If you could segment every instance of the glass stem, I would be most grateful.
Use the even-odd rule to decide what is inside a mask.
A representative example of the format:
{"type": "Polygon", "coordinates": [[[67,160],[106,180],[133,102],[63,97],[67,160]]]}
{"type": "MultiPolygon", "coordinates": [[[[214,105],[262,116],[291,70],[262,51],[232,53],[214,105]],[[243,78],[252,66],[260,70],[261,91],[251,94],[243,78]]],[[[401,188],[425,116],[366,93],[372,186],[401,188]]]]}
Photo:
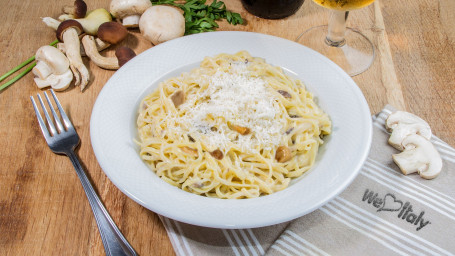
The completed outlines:
{"type": "Polygon", "coordinates": [[[331,10],[330,15],[328,26],[328,33],[325,40],[326,44],[333,47],[340,47],[344,45],[345,43],[345,39],[344,39],[346,28],[346,22],[349,12],[345,11],[331,10]]]}

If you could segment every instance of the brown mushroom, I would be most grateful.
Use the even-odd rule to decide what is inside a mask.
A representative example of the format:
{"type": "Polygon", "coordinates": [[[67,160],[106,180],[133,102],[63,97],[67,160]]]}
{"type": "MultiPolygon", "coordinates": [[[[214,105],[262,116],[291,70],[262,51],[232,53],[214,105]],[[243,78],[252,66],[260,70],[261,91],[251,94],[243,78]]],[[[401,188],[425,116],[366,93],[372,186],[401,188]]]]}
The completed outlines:
{"type": "Polygon", "coordinates": [[[79,36],[82,32],[82,27],[80,23],[74,20],[68,20],[62,22],[58,27],[56,33],[57,38],[64,43],[66,51],[66,55],[70,63],[70,67],[76,79],[75,85],[81,85],[81,91],[83,91],[89,80],[89,72],[83,63],[80,52],[80,45],[79,36]]]}
{"type": "Polygon", "coordinates": [[[71,15],[75,18],[84,18],[87,12],[87,7],[86,3],[82,0],[75,0],[73,5],[67,5],[63,7],[62,11],[67,14],[71,15]]]}
{"type": "Polygon", "coordinates": [[[211,156],[218,160],[222,160],[224,156],[222,151],[218,149],[215,150],[211,152],[210,153],[211,156]]]}
{"type": "MultiPolygon", "coordinates": [[[[97,49],[96,43],[94,37],[89,35],[85,35],[82,39],[83,46],[88,57],[98,66],[105,69],[118,69],[120,66],[118,57],[105,57],[100,55],[97,49]]],[[[104,42],[111,44],[116,44],[120,42],[125,39],[128,34],[128,30],[120,24],[116,22],[106,22],[99,26],[98,31],[98,38],[104,42]]],[[[131,58],[135,56],[135,54],[130,48],[130,52],[128,52],[123,50],[118,53],[121,57],[123,64],[131,58]],[[129,55],[122,55],[126,53],[129,55]]]]}
{"type": "Polygon", "coordinates": [[[276,153],[275,158],[279,163],[283,163],[289,161],[292,157],[292,153],[290,149],[288,147],[284,146],[280,146],[279,148],[278,146],[276,153]]]}
{"type": "Polygon", "coordinates": [[[130,48],[128,47],[122,46],[116,50],[115,54],[118,60],[119,67],[121,67],[125,64],[130,60],[136,56],[135,52],[130,48]]]}
{"type": "Polygon", "coordinates": [[[122,41],[127,37],[128,33],[127,29],[119,23],[111,21],[110,22],[106,22],[100,25],[98,29],[97,36],[102,40],[111,44],[116,44],[122,41]]]}

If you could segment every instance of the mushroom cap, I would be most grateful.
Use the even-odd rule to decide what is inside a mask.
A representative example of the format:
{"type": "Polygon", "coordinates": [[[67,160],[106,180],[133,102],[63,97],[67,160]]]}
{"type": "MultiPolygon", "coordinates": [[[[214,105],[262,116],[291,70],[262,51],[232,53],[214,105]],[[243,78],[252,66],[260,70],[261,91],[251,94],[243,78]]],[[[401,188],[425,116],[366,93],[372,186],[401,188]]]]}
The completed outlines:
{"type": "Polygon", "coordinates": [[[74,5],[74,14],[75,18],[81,18],[85,17],[85,16],[87,12],[87,7],[86,3],[82,0],[75,0],[74,5]]]}
{"type": "Polygon", "coordinates": [[[169,6],[163,6],[153,6],[147,9],[142,15],[139,22],[139,26],[141,33],[144,37],[150,41],[155,45],[175,38],[183,36],[185,31],[185,20],[182,14],[177,8],[169,6]]]}
{"type": "Polygon", "coordinates": [[[152,6],[152,5],[151,1],[147,0],[112,0],[110,4],[110,12],[113,16],[117,18],[122,19],[125,17],[132,15],[142,15],[147,9],[148,8],[152,6]]]}
{"type": "Polygon", "coordinates": [[[77,21],[75,20],[67,20],[62,22],[61,22],[56,31],[56,35],[59,40],[63,42],[63,33],[68,29],[72,28],[76,29],[77,33],[80,34],[82,33],[83,29],[82,25],[77,21]]]}
{"type": "Polygon", "coordinates": [[[430,141],[425,138],[417,134],[413,134],[406,137],[403,141],[404,151],[399,154],[391,155],[394,161],[405,175],[416,172],[418,172],[421,177],[427,179],[432,179],[436,177],[440,172],[442,168],[442,160],[438,152],[430,141]]]}
{"type": "Polygon", "coordinates": [[[128,34],[127,30],[124,26],[119,23],[110,21],[112,22],[106,22],[102,24],[99,26],[97,34],[100,39],[111,44],[116,44],[120,42],[125,39],[128,34]]]}
{"type": "Polygon", "coordinates": [[[117,57],[119,66],[121,67],[128,61],[136,56],[135,52],[130,48],[128,47],[123,46],[119,48],[118,48],[115,53],[116,57],[117,57]]]}
{"type": "Polygon", "coordinates": [[[73,6],[64,6],[63,8],[63,12],[74,16],[74,18],[84,18],[87,12],[87,7],[86,3],[82,0],[75,0],[73,6]]]}
{"type": "Polygon", "coordinates": [[[429,140],[432,134],[431,129],[429,125],[426,121],[415,115],[411,113],[403,111],[397,111],[388,116],[386,122],[386,126],[387,130],[392,131],[392,133],[389,139],[389,144],[399,150],[403,150],[402,142],[408,135],[413,134],[418,134],[429,140]]]}
{"type": "MultiPolygon", "coordinates": [[[[68,70],[69,70],[69,62],[67,58],[61,51],[54,47],[47,45],[39,48],[36,53],[35,58],[37,62],[44,62],[50,69],[51,73],[56,75],[60,75],[64,73],[68,70]]],[[[35,76],[36,75],[43,79],[43,77],[35,73],[37,73],[34,69],[35,76]]]]}

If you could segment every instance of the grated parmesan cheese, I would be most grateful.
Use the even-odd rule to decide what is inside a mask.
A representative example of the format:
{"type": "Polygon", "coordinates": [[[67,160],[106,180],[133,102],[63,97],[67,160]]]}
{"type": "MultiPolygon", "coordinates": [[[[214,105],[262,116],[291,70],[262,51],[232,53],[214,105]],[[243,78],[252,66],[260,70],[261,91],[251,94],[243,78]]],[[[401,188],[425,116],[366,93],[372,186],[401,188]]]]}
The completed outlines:
{"type": "Polygon", "coordinates": [[[179,134],[187,133],[213,150],[217,148],[226,151],[229,143],[233,143],[246,152],[256,152],[262,149],[269,150],[279,145],[284,130],[286,126],[286,120],[282,118],[279,106],[271,88],[267,88],[264,80],[259,77],[253,77],[248,70],[248,64],[243,62],[231,63],[230,69],[226,72],[218,70],[213,76],[203,75],[198,79],[199,84],[209,83],[208,89],[204,91],[202,95],[191,94],[187,96],[186,101],[178,108],[186,114],[181,116],[169,117],[177,124],[172,132],[179,134]],[[227,127],[227,122],[231,122],[236,125],[249,128],[251,132],[246,135],[241,135],[227,127]]]}

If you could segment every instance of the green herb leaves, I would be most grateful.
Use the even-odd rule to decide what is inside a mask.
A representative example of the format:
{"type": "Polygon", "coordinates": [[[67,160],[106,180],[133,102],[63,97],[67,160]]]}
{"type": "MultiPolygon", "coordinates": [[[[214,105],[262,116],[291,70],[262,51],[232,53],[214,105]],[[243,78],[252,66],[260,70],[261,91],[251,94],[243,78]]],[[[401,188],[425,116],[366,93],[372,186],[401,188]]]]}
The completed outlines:
{"type": "Polygon", "coordinates": [[[160,5],[165,4],[178,7],[184,11],[185,25],[185,35],[198,33],[212,31],[219,27],[216,21],[218,20],[225,19],[232,25],[243,24],[243,20],[240,14],[226,10],[225,2],[214,0],[210,5],[206,5],[206,0],[189,0],[184,3],[179,3],[182,1],[172,0],[151,0],[153,5],[160,5]]]}

